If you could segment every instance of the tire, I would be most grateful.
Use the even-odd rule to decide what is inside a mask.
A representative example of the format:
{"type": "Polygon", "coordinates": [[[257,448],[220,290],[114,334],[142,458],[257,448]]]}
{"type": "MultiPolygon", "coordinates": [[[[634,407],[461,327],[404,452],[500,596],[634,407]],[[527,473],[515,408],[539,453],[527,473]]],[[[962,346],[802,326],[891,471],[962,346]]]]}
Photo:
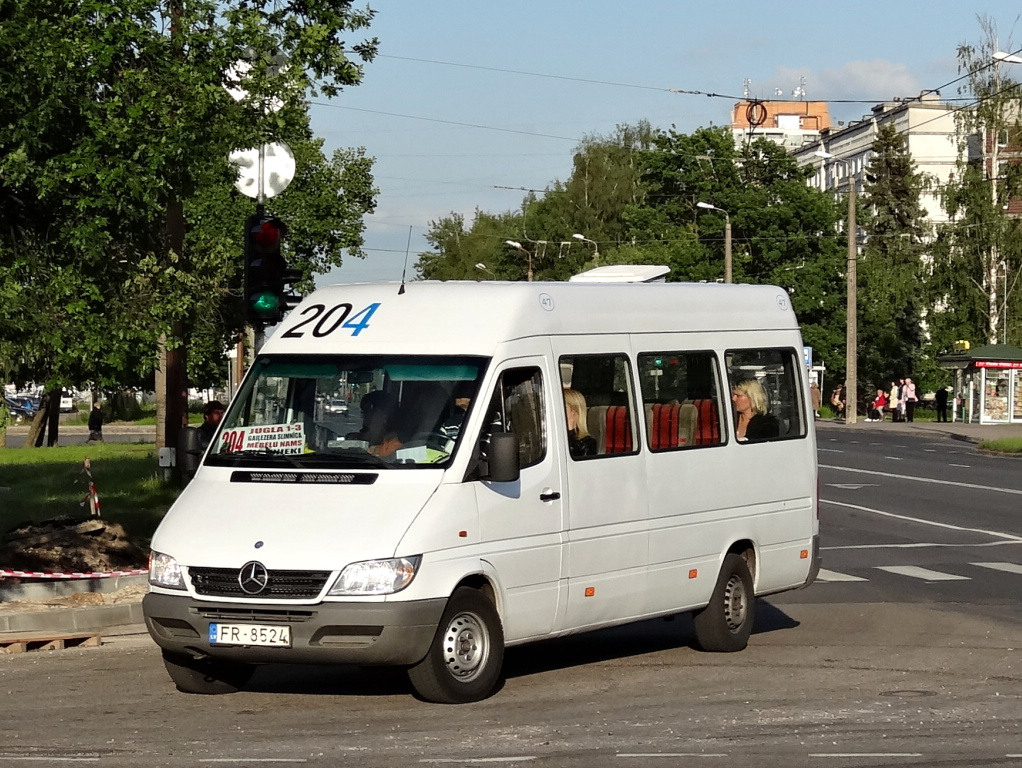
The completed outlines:
{"type": "Polygon", "coordinates": [[[708,605],[693,615],[697,641],[702,650],[710,652],[734,652],[743,650],[747,646],[753,627],[755,608],[755,598],[752,578],[747,564],[741,556],[729,553],[724,559],[717,581],[708,605]]]}
{"type": "Polygon", "coordinates": [[[416,692],[427,701],[452,704],[475,702],[484,699],[492,693],[499,680],[504,652],[503,632],[500,619],[492,603],[477,590],[460,586],[449,600],[429,650],[424,659],[408,670],[408,676],[416,692]]]}
{"type": "Polygon", "coordinates": [[[249,681],[255,669],[254,665],[212,660],[207,658],[196,659],[188,655],[173,653],[163,650],[163,660],[168,673],[180,692],[197,694],[214,695],[238,692],[249,681]]]}

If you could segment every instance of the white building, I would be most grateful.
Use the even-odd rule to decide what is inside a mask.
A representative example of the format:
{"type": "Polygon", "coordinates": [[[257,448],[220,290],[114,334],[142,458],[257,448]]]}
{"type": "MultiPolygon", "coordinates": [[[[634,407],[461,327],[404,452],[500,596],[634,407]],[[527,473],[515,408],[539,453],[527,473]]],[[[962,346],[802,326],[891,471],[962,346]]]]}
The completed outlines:
{"type": "MultiPolygon", "coordinates": [[[[907,139],[907,147],[919,173],[942,184],[947,182],[955,169],[960,153],[955,126],[954,107],[941,101],[938,93],[925,92],[916,98],[897,100],[876,105],[871,114],[842,128],[822,132],[819,137],[804,144],[793,152],[800,165],[813,165],[817,171],[809,183],[821,191],[847,189],[847,178],[850,172],[855,180],[857,191],[862,192],[864,172],[870,161],[873,142],[881,126],[891,124],[907,139]],[[834,157],[820,157],[821,152],[834,157]]],[[[930,225],[948,221],[934,190],[923,190],[920,201],[930,225]]]]}

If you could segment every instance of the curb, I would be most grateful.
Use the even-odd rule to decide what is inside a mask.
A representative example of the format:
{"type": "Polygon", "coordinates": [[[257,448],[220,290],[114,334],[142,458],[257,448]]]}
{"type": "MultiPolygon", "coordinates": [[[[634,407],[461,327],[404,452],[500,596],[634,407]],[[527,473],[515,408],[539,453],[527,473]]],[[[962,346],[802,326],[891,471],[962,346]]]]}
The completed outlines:
{"type": "Polygon", "coordinates": [[[92,631],[133,624],[144,624],[141,602],[81,608],[59,609],[13,613],[4,615],[0,614],[0,633],[43,632],[61,632],[92,631]]]}

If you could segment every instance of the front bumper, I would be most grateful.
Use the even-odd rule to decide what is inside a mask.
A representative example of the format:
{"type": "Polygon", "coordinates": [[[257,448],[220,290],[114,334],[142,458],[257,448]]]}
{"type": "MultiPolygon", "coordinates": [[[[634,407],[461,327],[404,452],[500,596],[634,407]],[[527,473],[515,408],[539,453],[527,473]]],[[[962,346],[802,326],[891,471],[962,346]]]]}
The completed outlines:
{"type": "Polygon", "coordinates": [[[446,604],[443,598],[408,602],[364,603],[342,602],[299,606],[212,602],[200,601],[188,595],[149,593],[143,599],[143,613],[149,633],[157,644],[168,651],[247,663],[284,663],[386,665],[409,665],[419,662],[428,651],[446,604]],[[210,645],[208,638],[209,622],[290,625],[292,648],[210,645]]]}

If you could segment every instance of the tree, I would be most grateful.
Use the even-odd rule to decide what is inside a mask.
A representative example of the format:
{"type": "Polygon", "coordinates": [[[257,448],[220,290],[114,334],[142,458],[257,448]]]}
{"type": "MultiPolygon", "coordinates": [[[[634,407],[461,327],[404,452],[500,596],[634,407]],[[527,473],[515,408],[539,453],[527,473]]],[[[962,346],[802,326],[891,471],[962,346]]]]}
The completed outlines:
{"type": "MultiPolygon", "coordinates": [[[[239,260],[242,218],[216,224],[231,232],[232,245],[202,249],[207,244],[187,235],[218,190],[230,189],[229,152],[271,140],[309,143],[305,92],[332,94],[361,80],[361,66],[348,55],[371,61],[376,40],[346,45],[341,35],[367,27],[373,14],[344,1],[182,0],[6,0],[0,9],[0,85],[6,97],[0,105],[0,299],[0,372],[7,378],[41,381],[51,388],[84,382],[122,384],[125,366],[142,376],[152,372],[155,339],[186,334],[193,318],[204,317],[210,301],[227,293],[238,269],[225,259],[239,260]],[[243,85],[249,97],[236,102],[223,87],[243,85]],[[287,57],[286,67],[270,67],[279,53],[287,57]],[[275,98],[283,105],[276,113],[263,107],[275,98]],[[239,75],[240,60],[247,62],[247,75],[239,75]]],[[[337,232],[336,241],[357,250],[361,244],[360,218],[372,193],[364,159],[352,158],[351,171],[334,164],[326,178],[362,177],[353,196],[335,188],[329,215],[319,228],[337,232]]],[[[332,244],[326,250],[296,247],[310,273],[338,260],[332,244]]],[[[302,221],[320,215],[311,197],[294,212],[293,228],[303,230],[302,221]]]]}
{"type": "Polygon", "coordinates": [[[925,181],[916,170],[904,137],[891,124],[880,127],[872,146],[872,155],[866,168],[861,223],[866,238],[858,265],[859,379],[875,386],[885,386],[894,377],[917,374],[923,345],[922,315],[924,308],[924,292],[919,288],[924,275],[922,268],[929,234],[920,200],[925,181]]]}
{"type": "Polygon", "coordinates": [[[1022,262],[1022,234],[1017,216],[1017,201],[1022,191],[1022,173],[1017,155],[1022,146],[1022,132],[1017,124],[1022,111],[1022,92],[1016,83],[1007,78],[992,56],[999,48],[996,28],[988,18],[979,18],[984,38],[979,44],[961,44],[958,49],[959,71],[966,74],[959,92],[976,100],[972,109],[960,110],[956,116],[961,159],[955,173],[941,191],[942,204],[951,221],[940,229],[934,251],[931,329],[936,351],[950,351],[952,341],[959,339],[996,343],[1006,341],[1005,312],[1018,317],[1019,294],[1010,295],[1012,284],[1008,276],[1018,275],[1022,262]]]}
{"type": "Polygon", "coordinates": [[[651,148],[640,153],[641,178],[646,192],[644,202],[628,207],[625,217],[630,245],[612,249],[608,257],[617,263],[639,255],[643,263],[662,263],[671,267],[671,280],[712,281],[724,279],[724,214],[695,206],[703,201],[727,212],[732,222],[734,282],[767,283],[786,288],[802,327],[803,339],[834,373],[844,368],[844,320],[843,242],[835,233],[842,214],[833,197],[807,186],[808,169],[799,168],[794,159],[779,146],[763,139],[737,148],[728,129],[701,128],[689,135],[673,131],[658,133],[651,148]]]}
{"type": "Polygon", "coordinates": [[[555,181],[540,198],[532,194],[525,198],[520,211],[492,214],[477,211],[470,229],[465,231],[464,218],[456,214],[432,223],[427,237],[437,251],[420,254],[416,269],[426,279],[476,279],[482,276],[474,264],[481,263],[502,279],[521,280],[526,278],[529,260],[522,252],[506,244],[507,239],[518,242],[531,254],[536,279],[562,280],[592,264],[594,247],[572,237],[581,233],[601,251],[623,242],[625,227],[622,215],[626,207],[643,199],[636,153],[649,145],[653,131],[645,121],[634,126],[620,125],[610,137],[587,136],[581,142],[574,152],[572,174],[565,182],[555,181]]]}

